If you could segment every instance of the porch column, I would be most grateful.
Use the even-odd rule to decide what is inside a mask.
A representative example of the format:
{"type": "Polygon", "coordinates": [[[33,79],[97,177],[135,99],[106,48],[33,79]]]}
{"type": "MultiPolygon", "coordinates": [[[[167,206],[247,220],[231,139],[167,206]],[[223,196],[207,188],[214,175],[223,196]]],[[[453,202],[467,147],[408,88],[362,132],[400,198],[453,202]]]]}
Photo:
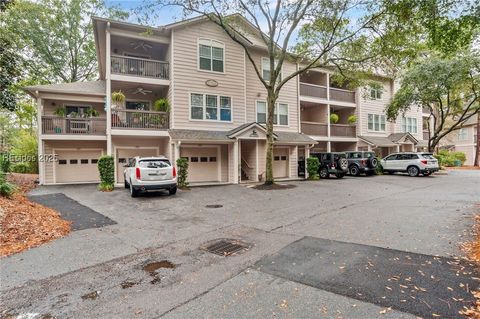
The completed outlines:
{"type": "Polygon", "coordinates": [[[233,182],[234,184],[238,184],[239,182],[239,169],[240,171],[239,158],[240,154],[239,149],[239,142],[238,140],[239,139],[235,140],[233,147],[233,170],[234,168],[233,175],[233,182]]]}
{"type": "Polygon", "coordinates": [[[176,167],[176,161],[179,157],[180,159],[180,148],[181,142],[179,141],[175,143],[174,144],[174,152],[172,161],[174,166],[176,167]]]}
{"type": "Polygon", "coordinates": [[[400,152],[400,145],[397,145],[396,148],[396,152],[400,152]]]}
{"type": "Polygon", "coordinates": [[[308,145],[305,146],[305,152],[304,150],[305,154],[305,177],[307,180],[309,176],[308,175],[307,164],[307,160],[310,156],[310,146],[308,145]]]}
{"type": "Polygon", "coordinates": [[[256,155],[255,172],[255,176],[254,180],[257,182],[259,181],[258,177],[259,173],[259,161],[258,140],[255,141],[256,145],[255,150],[256,155]]]}
{"type": "MultiPolygon", "coordinates": [[[[37,98],[37,121],[38,131],[37,135],[38,143],[38,158],[43,160],[38,162],[39,176],[39,184],[43,185],[44,183],[45,158],[42,158],[44,154],[44,150],[42,136],[42,130],[43,124],[41,119],[43,112],[43,102],[41,98],[37,98]]],[[[36,93],[38,97],[38,90],[36,93]]]]}
{"type": "Polygon", "coordinates": [[[329,140],[327,143],[327,152],[331,152],[331,143],[329,140]]]}
{"type": "Polygon", "coordinates": [[[111,47],[110,26],[110,22],[108,21],[106,31],[106,99],[105,103],[106,109],[106,125],[107,147],[107,155],[112,155],[112,149],[111,126],[111,69],[111,47]]]}

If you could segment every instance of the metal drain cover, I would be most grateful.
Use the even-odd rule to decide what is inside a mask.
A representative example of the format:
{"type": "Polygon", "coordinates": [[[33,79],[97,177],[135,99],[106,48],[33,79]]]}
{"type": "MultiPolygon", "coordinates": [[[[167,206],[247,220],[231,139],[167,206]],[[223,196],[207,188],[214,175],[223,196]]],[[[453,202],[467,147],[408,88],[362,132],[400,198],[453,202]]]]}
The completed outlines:
{"type": "Polygon", "coordinates": [[[220,239],[222,240],[217,240],[213,242],[206,245],[203,249],[211,253],[221,256],[229,256],[241,252],[248,250],[251,245],[239,241],[234,239],[220,239]]]}
{"type": "Polygon", "coordinates": [[[210,204],[205,206],[207,208],[221,208],[224,206],[220,204],[210,204]]]}

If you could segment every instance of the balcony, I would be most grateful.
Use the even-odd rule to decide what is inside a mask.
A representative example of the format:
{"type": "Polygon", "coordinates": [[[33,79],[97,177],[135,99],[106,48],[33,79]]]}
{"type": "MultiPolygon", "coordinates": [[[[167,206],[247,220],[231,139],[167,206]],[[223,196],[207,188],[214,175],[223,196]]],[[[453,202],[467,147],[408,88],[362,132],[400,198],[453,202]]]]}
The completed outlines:
{"type": "Polygon", "coordinates": [[[150,130],[167,130],[169,127],[169,112],[142,111],[144,110],[116,110],[112,112],[112,128],[125,129],[150,130]]]}
{"type": "Polygon", "coordinates": [[[306,83],[300,83],[300,95],[318,98],[327,99],[327,87],[323,86],[306,83]]]}
{"type": "Polygon", "coordinates": [[[351,103],[355,103],[355,92],[353,91],[335,88],[330,87],[330,100],[345,102],[351,103]]]}
{"type": "Polygon", "coordinates": [[[42,134],[69,135],[106,135],[106,118],[70,118],[55,116],[42,116],[41,120],[42,134]]]}
{"type": "Polygon", "coordinates": [[[330,127],[330,134],[331,136],[340,137],[356,137],[356,127],[355,125],[343,124],[331,124],[330,127]]]}
{"type": "Polygon", "coordinates": [[[301,132],[307,135],[316,136],[325,136],[325,138],[328,134],[328,124],[319,123],[315,122],[308,122],[302,121],[301,124],[301,132]]]}
{"type": "Polygon", "coordinates": [[[429,131],[427,130],[423,130],[423,140],[429,140],[429,131]]]}
{"type": "Polygon", "coordinates": [[[169,79],[169,62],[147,59],[133,57],[119,56],[115,55],[111,55],[111,73],[115,74],[149,78],[167,80],[169,79]]]}

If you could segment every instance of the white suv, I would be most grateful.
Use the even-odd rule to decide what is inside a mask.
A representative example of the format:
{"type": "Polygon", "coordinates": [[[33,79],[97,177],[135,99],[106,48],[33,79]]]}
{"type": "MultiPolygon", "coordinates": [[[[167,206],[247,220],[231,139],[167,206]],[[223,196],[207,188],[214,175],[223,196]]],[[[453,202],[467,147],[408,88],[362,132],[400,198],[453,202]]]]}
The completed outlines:
{"type": "Polygon", "coordinates": [[[412,176],[417,176],[422,173],[424,176],[428,176],[435,172],[439,170],[438,160],[430,153],[401,152],[403,153],[397,153],[391,154],[387,156],[381,160],[381,164],[384,172],[391,174],[398,172],[405,172],[412,176]]]}
{"type": "Polygon", "coordinates": [[[136,197],[141,192],[145,192],[151,190],[168,190],[170,195],[176,194],[177,188],[177,180],[175,167],[171,165],[170,161],[165,156],[153,157],[137,157],[131,158],[124,171],[125,188],[129,188],[132,197],[136,197]]]}

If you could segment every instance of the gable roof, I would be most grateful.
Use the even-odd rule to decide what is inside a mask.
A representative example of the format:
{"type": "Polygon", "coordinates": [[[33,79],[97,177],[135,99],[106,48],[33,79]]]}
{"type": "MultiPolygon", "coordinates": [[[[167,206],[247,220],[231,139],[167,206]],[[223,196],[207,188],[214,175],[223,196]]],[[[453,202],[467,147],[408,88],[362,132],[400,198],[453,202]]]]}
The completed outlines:
{"type": "Polygon", "coordinates": [[[391,147],[399,145],[386,137],[370,136],[359,136],[358,138],[370,145],[378,147],[391,147]]]}
{"type": "Polygon", "coordinates": [[[388,138],[392,141],[396,143],[400,143],[401,140],[409,139],[415,144],[419,143],[418,142],[418,140],[414,138],[412,134],[408,132],[404,133],[393,133],[388,136],[388,138]]]}
{"type": "MultiPolygon", "coordinates": [[[[250,122],[239,126],[237,128],[233,129],[227,133],[227,135],[229,138],[233,138],[239,135],[245,131],[251,128],[256,128],[260,130],[266,134],[266,128],[257,122],[250,122]]],[[[274,134],[274,138],[277,138],[277,136],[275,132],[274,134]]]]}
{"type": "Polygon", "coordinates": [[[22,88],[33,96],[37,96],[35,92],[45,92],[67,94],[89,95],[100,96],[106,96],[106,86],[105,81],[101,80],[99,81],[78,82],[66,83],[53,84],[41,85],[29,86],[22,88]]]}

